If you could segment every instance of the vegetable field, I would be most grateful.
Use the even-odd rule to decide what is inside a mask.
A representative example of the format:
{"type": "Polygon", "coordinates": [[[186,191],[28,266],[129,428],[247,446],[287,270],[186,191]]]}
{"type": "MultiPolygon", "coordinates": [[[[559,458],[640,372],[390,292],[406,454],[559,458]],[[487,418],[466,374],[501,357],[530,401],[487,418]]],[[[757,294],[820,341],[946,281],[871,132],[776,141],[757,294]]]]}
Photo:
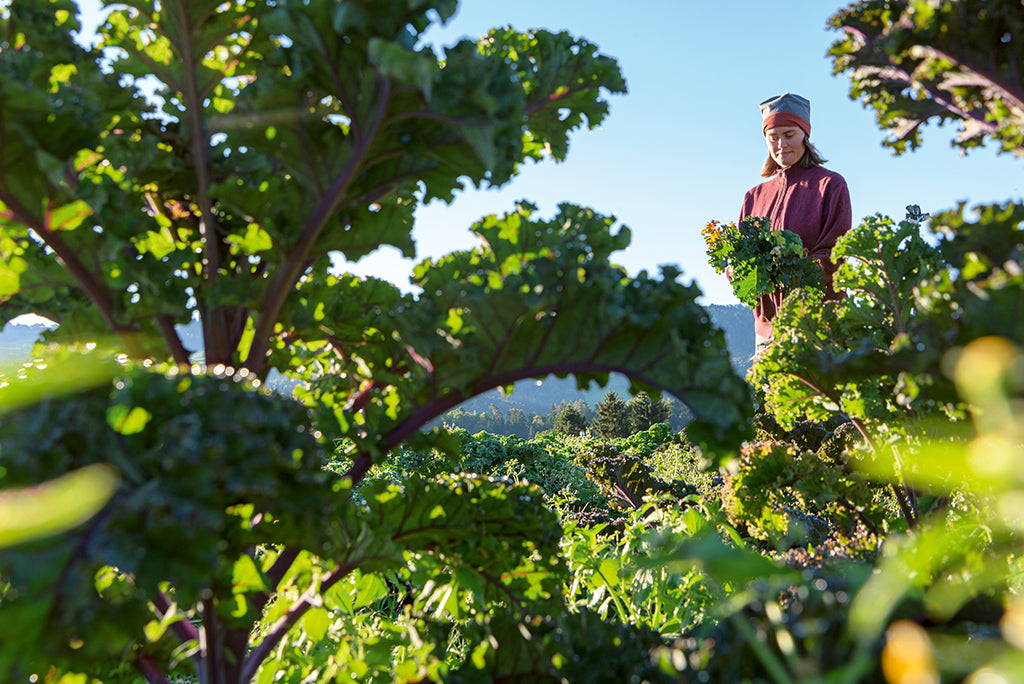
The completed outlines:
{"type": "MultiPolygon", "coordinates": [[[[598,128],[626,83],[617,61],[572,33],[502,28],[436,53],[421,38],[458,9],[456,0],[131,1],[114,6],[92,47],[79,44],[77,6],[70,0],[0,1],[0,313],[4,322],[30,312],[53,321],[27,363],[0,375],[0,681],[57,684],[312,684],[318,682],[1011,682],[1024,680],[1021,522],[1024,518],[1024,206],[1016,202],[866,218],[836,245],[838,301],[828,301],[792,273],[771,346],[741,378],[694,285],[683,284],[676,266],[632,276],[615,263],[631,232],[611,216],[566,202],[548,217],[526,200],[468,226],[477,246],[418,264],[410,294],[385,281],[335,271],[332,257],[355,261],[386,244],[413,258],[415,209],[430,200],[449,202],[466,186],[500,187],[526,163],[562,160],[576,131],[598,128]],[[613,373],[628,378],[630,397],[606,398],[591,420],[581,410],[527,440],[432,426],[469,398],[551,375],[604,386],[613,373]],[[199,321],[204,364],[193,364],[179,330],[199,321]],[[682,432],[657,419],[669,398],[689,412],[682,432]],[[266,390],[271,371],[295,384],[290,397],[266,390]]],[[[1023,152],[1020,5],[992,0],[977,3],[868,0],[835,14],[831,66],[851,79],[851,96],[872,108],[895,153],[913,151],[930,121],[959,127],[953,145],[1023,152]]],[[[772,250],[739,251],[732,258],[761,259],[772,250]]]]}

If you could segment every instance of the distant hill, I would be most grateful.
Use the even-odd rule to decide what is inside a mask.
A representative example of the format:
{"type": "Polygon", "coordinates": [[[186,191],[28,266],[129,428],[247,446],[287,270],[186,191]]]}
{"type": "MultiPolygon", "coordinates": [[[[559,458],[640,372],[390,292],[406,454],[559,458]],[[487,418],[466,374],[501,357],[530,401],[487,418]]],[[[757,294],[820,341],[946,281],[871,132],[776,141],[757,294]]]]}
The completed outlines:
{"type": "Polygon", "coordinates": [[[725,334],[727,346],[730,351],[733,365],[740,374],[745,374],[751,365],[751,361],[755,348],[754,322],[752,310],[741,304],[722,305],[718,304],[711,304],[704,306],[708,311],[715,326],[723,330],[725,334]]]}

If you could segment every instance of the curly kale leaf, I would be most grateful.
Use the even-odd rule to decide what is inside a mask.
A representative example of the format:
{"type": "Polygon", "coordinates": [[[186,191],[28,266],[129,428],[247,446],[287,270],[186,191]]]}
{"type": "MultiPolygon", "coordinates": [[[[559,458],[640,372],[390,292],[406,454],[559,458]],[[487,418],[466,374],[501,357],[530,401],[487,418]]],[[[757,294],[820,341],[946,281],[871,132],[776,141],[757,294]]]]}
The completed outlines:
{"type": "Polygon", "coordinates": [[[709,222],[703,232],[710,264],[719,274],[731,267],[730,281],[737,298],[743,303],[753,308],[762,296],[780,289],[789,290],[812,288],[823,290],[825,286],[823,274],[815,260],[809,258],[799,236],[789,230],[772,230],[767,217],[748,217],[741,220],[738,227],[733,223],[722,225],[715,221],[709,222]]]}

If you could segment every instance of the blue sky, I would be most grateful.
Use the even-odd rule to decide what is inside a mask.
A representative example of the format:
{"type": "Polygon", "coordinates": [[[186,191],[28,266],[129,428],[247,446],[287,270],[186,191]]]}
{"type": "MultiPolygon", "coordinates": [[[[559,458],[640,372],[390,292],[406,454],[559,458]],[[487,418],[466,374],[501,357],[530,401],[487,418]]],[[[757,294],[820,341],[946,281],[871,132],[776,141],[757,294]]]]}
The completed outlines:
{"type": "MultiPolygon", "coordinates": [[[[727,282],[707,265],[700,231],[708,220],[735,221],[744,192],[757,183],[766,152],[760,128],[759,101],[789,91],[811,99],[812,140],[828,160],[827,166],[845,176],[850,188],[855,222],[877,212],[901,219],[907,204],[919,204],[925,212],[950,208],[960,201],[976,204],[1022,198],[1021,162],[988,148],[963,157],[949,145],[955,129],[927,127],[923,147],[898,158],[880,145],[885,135],[874,125],[873,114],[848,97],[849,81],[845,76],[834,77],[826,51],[838,35],[826,27],[828,17],[848,3],[796,0],[732,0],[724,2],[685,0],[638,0],[629,4],[604,0],[462,0],[457,16],[427,36],[434,44],[450,45],[462,37],[478,37],[492,27],[565,29],[596,44],[603,53],[619,59],[630,93],[610,97],[611,114],[599,129],[575,133],[567,160],[527,166],[517,179],[498,190],[466,191],[450,205],[435,203],[419,210],[415,232],[420,259],[476,246],[468,227],[481,216],[509,211],[519,198],[533,201],[547,218],[563,200],[615,216],[632,230],[633,245],[615,259],[632,273],[672,263],[682,268],[684,281],[695,281],[704,292],[703,303],[736,303],[727,282]]],[[[388,247],[345,269],[384,278],[406,289],[413,263],[388,247]]]]}

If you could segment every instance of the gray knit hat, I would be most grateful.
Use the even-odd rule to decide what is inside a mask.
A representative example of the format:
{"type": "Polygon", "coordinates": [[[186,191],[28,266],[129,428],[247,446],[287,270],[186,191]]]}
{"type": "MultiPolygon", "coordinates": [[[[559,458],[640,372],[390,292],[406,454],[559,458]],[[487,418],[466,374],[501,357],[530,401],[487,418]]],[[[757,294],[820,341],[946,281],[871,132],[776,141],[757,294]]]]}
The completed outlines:
{"type": "Polygon", "coordinates": [[[799,126],[809,137],[811,132],[810,119],[810,102],[805,97],[789,93],[767,99],[759,105],[763,121],[763,132],[774,126],[786,125],[799,126]]]}

